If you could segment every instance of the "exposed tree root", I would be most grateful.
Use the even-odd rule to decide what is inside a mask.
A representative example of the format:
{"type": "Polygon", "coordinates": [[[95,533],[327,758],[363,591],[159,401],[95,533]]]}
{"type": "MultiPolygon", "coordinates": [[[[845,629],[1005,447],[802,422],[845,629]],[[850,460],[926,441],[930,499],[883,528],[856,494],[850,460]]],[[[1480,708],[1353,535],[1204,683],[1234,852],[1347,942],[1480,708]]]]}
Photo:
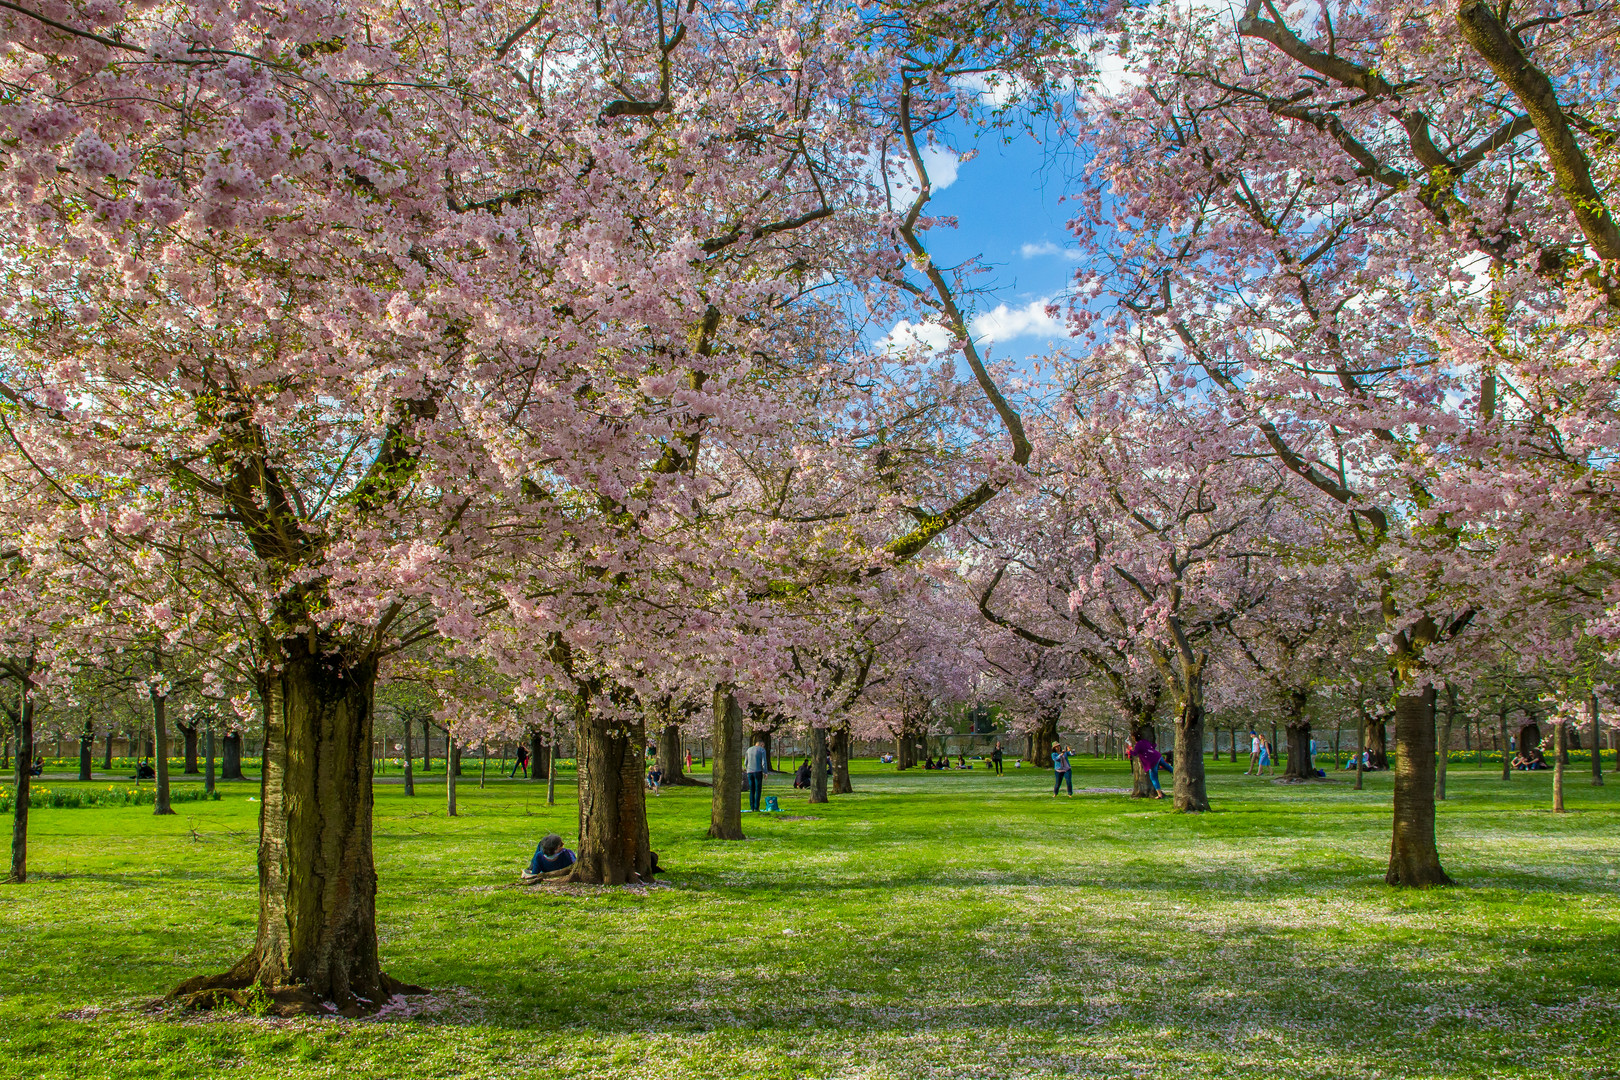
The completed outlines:
{"type": "Polygon", "coordinates": [[[426,988],[396,980],[385,973],[381,975],[383,994],[375,1001],[352,994],[344,995],[344,1000],[327,999],[300,985],[265,986],[257,982],[250,972],[249,961],[245,961],[229,971],[213,975],[198,976],[183,982],[155,1005],[177,1004],[189,1011],[208,1011],[233,1007],[257,1014],[286,1018],[304,1016],[341,1016],[352,1018],[374,1014],[393,997],[427,994],[426,988]]]}

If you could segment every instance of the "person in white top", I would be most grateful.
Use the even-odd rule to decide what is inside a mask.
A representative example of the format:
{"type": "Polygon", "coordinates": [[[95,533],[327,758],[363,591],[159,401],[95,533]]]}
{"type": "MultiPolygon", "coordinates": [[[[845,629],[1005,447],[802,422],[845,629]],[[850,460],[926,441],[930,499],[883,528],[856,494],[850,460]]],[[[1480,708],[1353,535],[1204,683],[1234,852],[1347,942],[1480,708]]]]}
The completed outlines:
{"type": "Polygon", "coordinates": [[[1252,728],[1249,733],[1251,738],[1251,750],[1249,764],[1244,775],[1248,775],[1252,772],[1258,773],[1263,743],[1262,740],[1252,728]]]}

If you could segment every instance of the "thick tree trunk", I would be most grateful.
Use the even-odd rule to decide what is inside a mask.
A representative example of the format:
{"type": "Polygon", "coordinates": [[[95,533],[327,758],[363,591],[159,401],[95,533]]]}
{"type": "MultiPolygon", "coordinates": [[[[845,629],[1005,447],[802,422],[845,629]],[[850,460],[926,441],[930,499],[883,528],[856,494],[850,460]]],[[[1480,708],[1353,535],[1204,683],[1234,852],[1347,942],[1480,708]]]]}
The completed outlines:
{"type": "Polygon", "coordinates": [[[827,731],[824,727],[811,726],[811,785],[809,803],[828,803],[828,779],[827,758],[829,753],[827,731]]]}
{"type": "Polygon", "coordinates": [[[457,781],[460,774],[459,761],[460,749],[447,730],[447,758],[446,781],[447,813],[451,817],[458,816],[457,793],[457,781]]]}
{"type": "Polygon", "coordinates": [[[1448,683],[1447,690],[1447,704],[1444,721],[1441,726],[1438,739],[1435,784],[1435,800],[1444,801],[1446,797],[1446,781],[1449,763],[1449,752],[1457,705],[1455,686],[1448,683]]]}
{"type": "Polygon", "coordinates": [[[1436,692],[1430,686],[1418,692],[1403,694],[1396,698],[1393,834],[1386,883],[1416,888],[1453,883],[1441,866],[1436,845],[1434,786],[1436,738],[1435,715],[1436,692]]]}
{"type": "Polygon", "coordinates": [[[743,743],[743,716],[735,697],[727,686],[717,686],[714,693],[714,755],[712,783],[710,839],[742,840],[741,811],[744,748],[743,743]]]}
{"type": "Polygon", "coordinates": [[[1150,778],[1139,757],[1132,755],[1131,760],[1132,776],[1133,780],[1131,798],[1153,798],[1154,790],[1150,778]]]}
{"type": "Polygon", "coordinates": [[[86,720],[80,740],[79,757],[79,780],[85,782],[93,780],[92,771],[94,735],[90,721],[86,720]]]}
{"type": "Polygon", "coordinates": [[[205,762],[204,783],[206,793],[213,794],[216,790],[215,739],[212,719],[203,735],[205,755],[205,762]]]}
{"type": "Polygon", "coordinates": [[[592,708],[590,699],[582,694],[576,704],[576,719],[579,796],[579,858],[567,880],[584,883],[614,885],[652,881],[655,863],[650,844],[646,813],[644,771],[645,728],[642,722],[611,718],[592,708]]]}
{"type": "Polygon", "coordinates": [[[1059,727],[1060,713],[1045,708],[1039,715],[1037,727],[1033,733],[1035,746],[1034,751],[1037,756],[1036,763],[1049,766],[1053,744],[1059,740],[1059,727]]]}
{"type": "Polygon", "coordinates": [[[222,739],[222,755],[221,778],[225,780],[244,780],[241,764],[242,737],[239,732],[228,732],[222,739]]]}
{"type": "Polygon", "coordinates": [[[1603,786],[1604,782],[1602,774],[1602,747],[1599,703],[1595,693],[1591,693],[1588,698],[1587,707],[1590,712],[1591,767],[1592,781],[1593,786],[1603,786]]]}
{"type": "Polygon", "coordinates": [[[388,978],[380,970],[375,919],[376,878],[372,853],[372,780],[370,764],[376,662],[350,663],[336,650],[311,649],[303,637],[281,641],[284,658],[280,671],[261,680],[260,692],[265,711],[261,785],[258,930],[253,950],[228,973],[183,982],[170,996],[202,1008],[225,1001],[265,1004],[279,1016],[321,1012],[328,1005],[349,1016],[373,1011],[396,993],[421,992],[388,978]]]}
{"type": "Polygon", "coordinates": [[[1196,686],[1195,691],[1179,708],[1175,726],[1175,756],[1173,764],[1173,800],[1176,810],[1183,812],[1204,812],[1210,809],[1206,787],[1205,763],[1202,754],[1205,719],[1201,681],[1196,686]]]}
{"type": "Polygon", "coordinates": [[[538,729],[533,729],[529,732],[530,750],[529,777],[531,781],[538,781],[550,776],[550,758],[553,750],[546,742],[544,733],[538,729]]]}
{"type": "Polygon", "coordinates": [[[1508,748],[1509,743],[1508,724],[1507,720],[1508,708],[1505,701],[1499,706],[1499,737],[1501,745],[1502,759],[1502,780],[1508,782],[1511,778],[1511,754],[1508,748]]]}
{"type": "Polygon", "coordinates": [[[1315,768],[1310,749],[1312,725],[1304,710],[1308,700],[1308,694],[1304,689],[1295,688],[1289,692],[1284,704],[1286,710],[1284,728],[1287,744],[1287,761],[1283,776],[1290,779],[1302,780],[1315,778],[1315,768]]]}
{"type": "Polygon", "coordinates": [[[176,723],[183,735],[184,753],[183,775],[198,775],[200,771],[198,759],[198,727],[195,723],[190,725],[176,723]]]}
{"type": "Polygon", "coordinates": [[[168,756],[169,745],[166,712],[166,697],[154,687],[149,692],[153,710],[153,724],[155,747],[155,786],[154,815],[170,815],[174,813],[170,801],[169,767],[168,756]]]}
{"type": "Polygon", "coordinates": [[[849,770],[849,757],[850,733],[846,724],[835,729],[831,732],[830,751],[832,762],[832,775],[831,794],[851,794],[853,790],[849,770]]]}
{"type": "Polygon", "coordinates": [[[15,730],[16,751],[14,755],[15,770],[14,783],[14,805],[10,871],[7,880],[12,883],[21,884],[27,881],[27,844],[31,773],[33,761],[34,709],[33,697],[25,679],[20,691],[15,730]]]}
{"type": "Polygon", "coordinates": [[[903,732],[895,736],[895,762],[897,771],[903,771],[909,767],[909,740],[903,732]]]}
{"type": "Polygon", "coordinates": [[[680,727],[676,724],[671,723],[663,726],[658,733],[656,760],[662,776],[661,784],[665,786],[702,786],[701,782],[687,775],[685,771],[680,727]]]}
{"type": "Polygon", "coordinates": [[[1553,813],[1565,813],[1564,796],[1564,784],[1567,759],[1567,723],[1558,719],[1553,725],[1554,749],[1553,804],[1553,813]]]}
{"type": "Polygon", "coordinates": [[[413,761],[414,753],[412,723],[409,719],[405,719],[402,724],[403,738],[402,748],[403,774],[403,791],[405,796],[414,797],[414,774],[413,761]]]}
{"type": "Polygon", "coordinates": [[[112,756],[113,734],[110,729],[105,733],[104,746],[103,771],[111,771],[112,767],[112,756]]]}

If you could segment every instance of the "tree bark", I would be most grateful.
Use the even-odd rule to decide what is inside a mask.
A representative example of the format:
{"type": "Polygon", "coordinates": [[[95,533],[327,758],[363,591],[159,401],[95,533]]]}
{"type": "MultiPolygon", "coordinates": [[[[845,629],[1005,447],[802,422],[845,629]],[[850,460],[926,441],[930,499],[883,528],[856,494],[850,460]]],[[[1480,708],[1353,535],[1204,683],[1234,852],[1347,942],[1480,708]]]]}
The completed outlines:
{"type": "Polygon", "coordinates": [[[105,733],[104,746],[103,771],[111,771],[112,767],[112,747],[114,735],[110,729],[105,733]]]}
{"type": "Polygon", "coordinates": [[[12,883],[21,884],[27,881],[27,849],[29,806],[34,734],[34,703],[26,677],[21,682],[18,707],[14,726],[16,742],[14,788],[14,805],[10,871],[7,880],[12,883]]]}
{"type": "Polygon", "coordinates": [[[1553,813],[1565,813],[1564,796],[1564,783],[1567,758],[1567,725],[1565,721],[1555,720],[1553,724],[1554,748],[1555,754],[1553,784],[1553,813]]]}
{"type": "Polygon", "coordinates": [[[530,731],[530,752],[529,777],[531,781],[537,781],[550,776],[550,757],[554,750],[546,742],[544,733],[536,727],[530,731]]]}
{"type": "Polygon", "coordinates": [[[1595,692],[1589,694],[1588,705],[1590,712],[1590,723],[1592,766],[1592,786],[1603,786],[1602,765],[1601,766],[1602,747],[1599,703],[1595,692]]]}
{"type": "Polygon", "coordinates": [[[665,786],[702,786],[701,782],[685,773],[680,726],[671,722],[663,726],[658,734],[656,760],[662,775],[661,783],[665,786]]]}
{"type": "Polygon", "coordinates": [[[741,823],[742,774],[744,753],[742,712],[729,686],[716,686],[713,699],[715,740],[712,779],[710,839],[744,840],[741,823]]]}
{"type": "Polygon", "coordinates": [[[828,802],[828,777],[827,760],[829,751],[827,730],[823,727],[812,726],[811,731],[811,786],[809,800],[811,804],[828,802]]]}
{"type": "Polygon", "coordinates": [[[1205,764],[1202,755],[1205,717],[1200,680],[1179,707],[1175,725],[1175,758],[1173,764],[1173,802],[1176,810],[1183,812],[1204,812],[1210,809],[1206,786],[1205,764]]]}
{"type": "Polygon", "coordinates": [[[221,778],[225,780],[244,780],[241,764],[242,735],[238,732],[229,732],[223,736],[221,778]]]}
{"type": "Polygon", "coordinates": [[[460,773],[459,764],[459,757],[460,749],[447,729],[447,758],[446,781],[447,813],[451,817],[458,816],[457,795],[457,780],[460,773]]]}
{"type": "Polygon", "coordinates": [[[610,717],[591,707],[591,699],[581,692],[575,710],[578,751],[579,803],[579,855],[568,881],[609,885],[651,882],[655,861],[650,845],[646,811],[644,773],[645,723],[610,717]]]}
{"type": "Polygon", "coordinates": [[[1511,756],[1508,748],[1509,740],[1507,719],[1508,715],[1508,707],[1505,700],[1499,705],[1499,737],[1501,745],[1502,759],[1502,780],[1508,782],[1511,778],[1511,756]]]}
{"type": "Polygon", "coordinates": [[[79,781],[84,782],[92,780],[93,749],[94,735],[91,723],[87,718],[81,735],[79,753],[79,781]]]}
{"type": "Polygon", "coordinates": [[[195,723],[188,725],[177,722],[177,726],[182,733],[184,749],[184,758],[183,775],[198,775],[200,771],[198,759],[198,727],[195,723]]]}
{"type": "Polygon", "coordinates": [[[850,733],[847,722],[832,731],[830,742],[830,752],[832,760],[832,775],[831,794],[851,794],[853,790],[849,770],[849,757],[850,733]]]}
{"type": "Polygon", "coordinates": [[[558,755],[556,745],[548,745],[546,758],[547,772],[546,802],[548,806],[555,805],[555,792],[556,776],[558,765],[558,755]]]}
{"type": "Polygon", "coordinates": [[[170,995],[193,1008],[231,1002],[266,1005],[277,1015],[320,1013],[328,1004],[347,1016],[373,1011],[396,993],[421,992],[390,979],[380,970],[375,919],[376,877],[372,853],[373,780],[370,766],[376,665],[374,660],[352,661],[330,644],[299,637],[281,641],[283,662],[278,672],[260,677],[260,694],[264,709],[259,858],[259,917],[255,946],[245,958],[225,974],[187,980],[170,995]]]}
{"type": "Polygon", "coordinates": [[[170,792],[168,754],[169,746],[166,712],[166,697],[154,686],[149,691],[153,712],[155,785],[154,816],[170,815],[174,813],[170,801],[170,792]]]}
{"type": "Polygon", "coordinates": [[[1035,745],[1036,763],[1043,763],[1049,766],[1052,745],[1059,740],[1059,724],[1061,712],[1046,708],[1038,714],[1038,724],[1033,734],[1035,745]]]}
{"type": "Polygon", "coordinates": [[[412,735],[412,721],[407,718],[402,722],[403,740],[402,750],[403,770],[403,791],[405,796],[414,797],[414,772],[413,765],[414,749],[412,735]]]}
{"type": "Polygon", "coordinates": [[[203,736],[205,755],[205,767],[204,780],[205,792],[212,794],[216,791],[215,738],[212,719],[210,720],[203,736]]]}
{"type": "Polygon", "coordinates": [[[431,730],[429,720],[425,718],[420,720],[423,740],[422,763],[422,770],[425,776],[431,773],[431,730]]]}
{"type": "Polygon", "coordinates": [[[1379,769],[1389,769],[1388,754],[1388,737],[1385,719],[1381,716],[1372,719],[1368,730],[1371,736],[1368,760],[1373,767],[1379,769]]]}
{"type": "Polygon", "coordinates": [[[1363,790],[1363,776],[1368,740],[1367,736],[1368,732],[1369,718],[1363,705],[1358,702],[1358,744],[1355,762],[1355,790],[1363,790]]]}
{"type": "Polygon", "coordinates": [[[1436,694],[1432,686],[1413,693],[1402,694],[1396,698],[1394,789],[1394,817],[1391,850],[1385,882],[1391,885],[1423,887],[1453,883],[1440,865],[1435,836],[1435,714],[1436,694]]]}
{"type": "Polygon", "coordinates": [[[1296,688],[1290,691],[1285,702],[1286,715],[1284,727],[1288,747],[1287,762],[1283,777],[1297,780],[1314,779],[1315,768],[1310,749],[1312,734],[1311,720],[1304,712],[1308,699],[1308,694],[1304,689],[1296,688]]]}

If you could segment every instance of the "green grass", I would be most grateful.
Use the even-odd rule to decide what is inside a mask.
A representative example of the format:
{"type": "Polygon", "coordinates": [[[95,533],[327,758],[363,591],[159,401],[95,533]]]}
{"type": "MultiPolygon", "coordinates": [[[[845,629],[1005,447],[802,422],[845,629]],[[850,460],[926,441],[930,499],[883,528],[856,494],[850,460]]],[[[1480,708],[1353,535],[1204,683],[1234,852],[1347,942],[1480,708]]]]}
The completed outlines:
{"type": "MultiPolygon", "coordinates": [[[[247,948],[254,927],[256,784],[225,784],[223,801],[181,803],[171,819],[136,808],[34,810],[31,884],[0,887],[0,1077],[156,1076],[941,1077],[1620,1077],[1620,776],[1598,791],[1572,769],[1567,816],[1550,814],[1550,772],[1513,777],[1453,764],[1439,826],[1443,858],[1458,888],[1404,893],[1381,884],[1388,839],[1389,775],[1289,787],[1214,767],[1211,814],[1193,817],[1110,793],[1052,800],[1047,771],[904,773],[862,762],[855,794],[815,808],[773,776],[784,816],[744,816],[747,843],[707,841],[708,789],[676,789],[651,800],[650,821],[669,885],[650,889],[517,888],[513,878],[543,832],[575,833],[572,786],[548,809],[542,783],[462,781],[460,818],[444,817],[441,772],[409,800],[397,783],[378,786],[376,825],[380,931],[387,970],[436,992],[416,1019],[271,1021],[243,1015],[190,1018],[146,1011],[145,1003],[188,975],[226,968],[247,948]]],[[[1077,788],[1128,787],[1124,764],[1078,758],[1077,788]]]]}

